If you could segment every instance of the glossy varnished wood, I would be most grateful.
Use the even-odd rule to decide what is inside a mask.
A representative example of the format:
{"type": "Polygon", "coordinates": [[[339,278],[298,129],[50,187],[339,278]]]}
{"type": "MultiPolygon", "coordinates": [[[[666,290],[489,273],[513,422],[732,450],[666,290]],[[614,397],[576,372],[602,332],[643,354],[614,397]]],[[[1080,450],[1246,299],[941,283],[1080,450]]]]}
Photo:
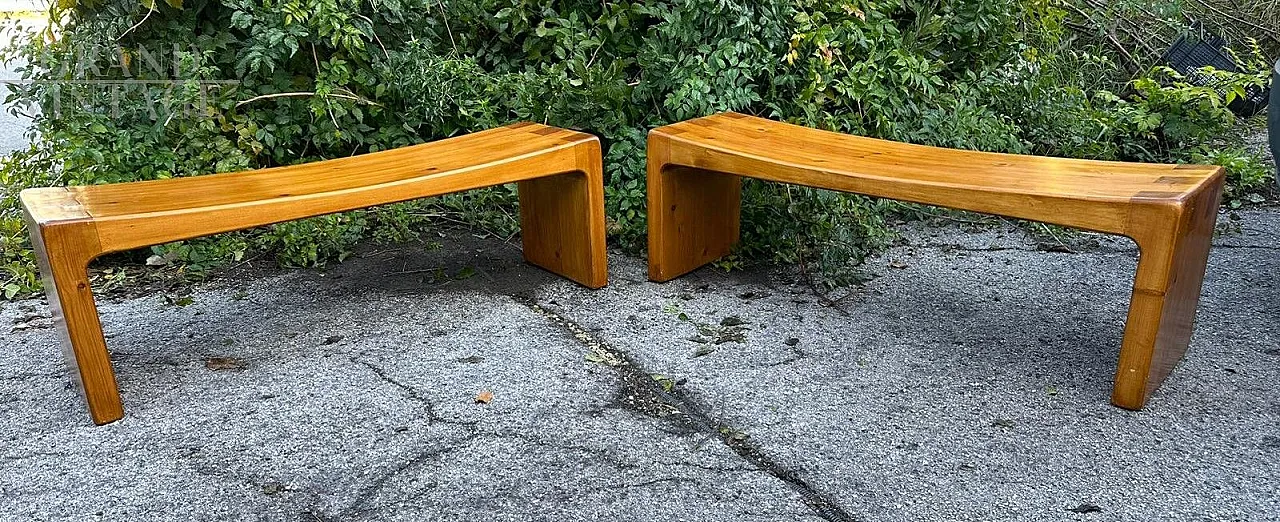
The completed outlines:
{"type": "Polygon", "coordinates": [[[518,183],[525,260],[594,289],[607,283],[605,244],[603,178],[598,138],[583,133],[530,123],[521,123],[455,138],[383,152],[288,167],[186,178],[110,185],[29,189],[20,194],[55,319],[64,337],[64,349],[82,387],[94,423],[102,424],[119,419],[124,412],[86,272],[89,262],[103,254],[315,216],[508,183],[518,183]]]}
{"type": "Polygon", "coordinates": [[[838,134],[728,112],[652,130],[648,145],[649,277],[655,281],[668,281],[727,254],[739,238],[739,176],[743,176],[1044,222],[1132,237],[1141,251],[1111,402],[1124,408],[1140,409],[1184,353],[1190,338],[1223,183],[1223,169],[1213,166],[1159,165],[1037,157],[945,149],[838,134]]]}

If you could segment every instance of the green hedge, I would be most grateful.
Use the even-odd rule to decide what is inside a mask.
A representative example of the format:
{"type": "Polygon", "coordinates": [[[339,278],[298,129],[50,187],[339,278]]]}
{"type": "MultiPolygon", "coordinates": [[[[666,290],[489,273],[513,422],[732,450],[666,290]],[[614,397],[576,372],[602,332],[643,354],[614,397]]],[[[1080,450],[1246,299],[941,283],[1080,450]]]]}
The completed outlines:
{"type": "MultiPolygon", "coordinates": [[[[0,163],[4,275],[7,295],[22,295],[38,287],[15,199],[18,189],[31,186],[102,183],[196,175],[334,158],[437,139],[524,119],[597,133],[606,145],[608,226],[614,243],[639,250],[644,234],[644,136],[653,126],[730,109],[848,133],[958,148],[1143,161],[1213,161],[1233,165],[1233,186],[1246,193],[1259,175],[1245,152],[1205,145],[1234,122],[1217,90],[1190,88],[1160,73],[1130,84],[1103,51],[1075,43],[1064,28],[1065,10],[1054,0],[636,0],[434,0],[136,1],[59,2],[59,28],[18,40],[5,54],[31,63],[10,101],[41,107],[34,144],[0,163]],[[185,84],[126,88],[113,99],[97,87],[58,82],[79,79],[167,79],[176,76],[147,66],[172,57],[185,84]],[[240,85],[213,90],[203,111],[167,111],[164,107],[203,106],[197,80],[232,80],[240,85]],[[92,68],[78,67],[101,48],[92,68]]],[[[405,240],[440,220],[463,221],[503,236],[514,232],[512,188],[498,188],[306,221],[155,249],[154,255],[201,270],[258,251],[272,251],[284,266],[312,266],[343,257],[360,239],[405,240]]],[[[744,249],[732,260],[807,261],[831,283],[843,282],[849,267],[888,238],[882,218],[893,204],[809,189],[750,182],[745,190],[744,249]]],[[[1260,75],[1223,78],[1233,86],[1259,82],[1260,75]]]]}

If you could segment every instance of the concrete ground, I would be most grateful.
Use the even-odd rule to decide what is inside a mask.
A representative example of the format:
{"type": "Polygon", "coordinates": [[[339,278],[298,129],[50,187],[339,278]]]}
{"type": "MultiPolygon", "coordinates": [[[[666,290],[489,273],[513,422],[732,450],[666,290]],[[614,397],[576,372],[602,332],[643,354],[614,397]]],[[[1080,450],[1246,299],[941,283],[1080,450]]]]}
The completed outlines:
{"type": "Polygon", "coordinates": [[[702,270],[666,285],[646,282],[643,260],[614,253],[609,287],[593,292],[523,264],[515,246],[454,233],[436,251],[417,246],[371,251],[323,271],[244,271],[201,285],[186,300],[157,295],[101,300],[102,317],[126,406],[124,420],[94,428],[67,374],[44,302],[0,304],[0,520],[484,520],[836,521],[963,520],[1280,520],[1280,209],[1241,212],[1238,232],[1216,240],[1193,344],[1185,359],[1142,413],[1113,408],[1108,400],[1136,256],[1128,241],[1088,238],[1069,252],[1045,251],[1017,228],[970,232],[935,223],[906,226],[902,244],[867,262],[868,281],[833,306],[787,272],[702,270]]]}

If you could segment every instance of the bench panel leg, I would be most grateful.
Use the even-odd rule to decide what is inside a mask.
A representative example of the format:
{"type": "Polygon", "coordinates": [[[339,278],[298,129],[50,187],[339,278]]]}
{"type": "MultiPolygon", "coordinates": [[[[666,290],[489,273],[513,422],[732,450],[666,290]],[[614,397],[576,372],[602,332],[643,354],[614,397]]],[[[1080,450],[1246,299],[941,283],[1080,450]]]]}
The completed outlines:
{"type": "Polygon", "coordinates": [[[741,177],[691,168],[654,165],[651,158],[648,174],[648,250],[649,277],[652,281],[665,282],[681,276],[728,254],[739,240],[740,228],[741,177]]]}
{"type": "Polygon", "coordinates": [[[101,425],[120,419],[123,415],[122,404],[91,289],[87,271],[88,263],[98,252],[84,252],[84,245],[97,243],[86,225],[56,225],[45,228],[29,224],[34,251],[38,259],[54,323],[60,334],[64,356],[76,377],[94,423],[101,425]],[[54,255],[50,258],[48,246],[53,248],[54,255]]]}
{"type": "Polygon", "coordinates": [[[591,142],[590,146],[578,147],[578,172],[523,181],[518,184],[521,218],[523,251],[526,261],[591,288],[601,288],[607,284],[607,255],[606,250],[603,172],[598,142],[591,142]]]}
{"type": "Polygon", "coordinates": [[[1205,191],[1191,201],[1180,216],[1152,219],[1148,226],[1163,226],[1166,232],[1139,239],[1140,257],[1115,380],[1112,403],[1120,407],[1133,410],[1141,409],[1148,398],[1160,385],[1185,354],[1190,341],[1216,220],[1221,186],[1205,191]]]}

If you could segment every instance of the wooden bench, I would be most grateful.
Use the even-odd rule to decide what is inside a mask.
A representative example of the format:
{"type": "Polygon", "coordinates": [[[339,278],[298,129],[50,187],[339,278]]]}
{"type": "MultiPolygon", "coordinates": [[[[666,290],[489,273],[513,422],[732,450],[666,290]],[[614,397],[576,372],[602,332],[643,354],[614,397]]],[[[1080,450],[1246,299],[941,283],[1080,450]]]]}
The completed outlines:
{"type": "Polygon", "coordinates": [[[522,123],[436,142],[364,155],[300,165],[226,174],[110,185],[29,189],[20,194],[54,317],[63,335],[64,354],[76,372],[93,421],[101,425],[123,417],[122,405],[86,271],[90,261],[104,254],[304,218],[518,181],[524,258],[529,262],[594,289],[604,286],[607,280],[601,154],[598,139],[588,134],[529,123],[522,123]]]}
{"type": "Polygon", "coordinates": [[[1224,179],[1223,169],[1215,166],[1176,166],[1063,159],[951,150],[837,134],[729,112],[654,129],[648,139],[649,278],[661,282],[674,279],[730,252],[739,237],[740,176],[1013,217],[1127,236],[1134,240],[1141,251],[1115,379],[1112,404],[1129,409],[1140,409],[1184,354],[1189,343],[1224,179]]]}

